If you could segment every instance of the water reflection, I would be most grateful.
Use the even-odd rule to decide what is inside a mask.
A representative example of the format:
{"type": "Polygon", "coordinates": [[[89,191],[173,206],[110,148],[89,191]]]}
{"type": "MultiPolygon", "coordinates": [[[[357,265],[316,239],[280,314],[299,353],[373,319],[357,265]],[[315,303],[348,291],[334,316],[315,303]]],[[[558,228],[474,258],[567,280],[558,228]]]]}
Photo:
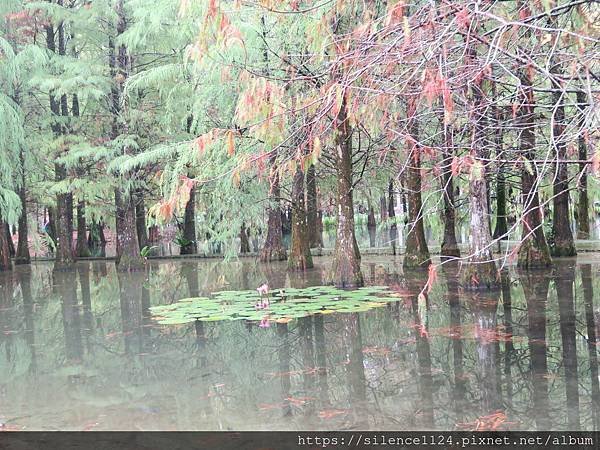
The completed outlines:
{"type": "Polygon", "coordinates": [[[316,268],[302,275],[287,274],[285,263],[262,265],[249,260],[224,264],[214,261],[153,262],[144,272],[118,273],[113,264],[102,261],[77,265],[74,271],[53,270],[52,265],[19,266],[14,273],[0,274],[0,369],[2,373],[0,419],[28,429],[178,429],[183,430],[280,429],[472,429],[476,426],[505,429],[600,429],[600,393],[598,364],[597,281],[598,263],[556,265],[554,273],[516,273],[512,268],[501,271],[501,291],[491,296],[462,291],[457,282],[457,268],[445,265],[432,289],[425,289],[425,274],[403,274],[399,258],[364,258],[364,271],[370,283],[391,286],[399,301],[362,313],[317,315],[283,323],[201,322],[180,326],[157,326],[150,317],[150,306],[232,289],[253,289],[266,281],[274,289],[322,284],[329,261],[316,257],[316,268]]]}

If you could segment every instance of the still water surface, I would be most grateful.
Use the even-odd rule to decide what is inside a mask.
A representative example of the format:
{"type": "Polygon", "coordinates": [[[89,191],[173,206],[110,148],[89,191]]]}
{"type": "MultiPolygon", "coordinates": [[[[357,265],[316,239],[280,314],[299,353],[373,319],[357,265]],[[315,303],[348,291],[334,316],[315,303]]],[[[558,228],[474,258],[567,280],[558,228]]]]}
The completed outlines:
{"type": "Polygon", "coordinates": [[[399,301],[366,312],[312,316],[266,327],[240,321],[209,322],[172,326],[157,325],[152,319],[148,307],[221,290],[253,289],[267,281],[272,288],[321,285],[330,262],[325,258],[315,258],[317,267],[302,277],[286,275],[285,264],[266,266],[250,260],[226,263],[214,260],[152,261],[146,272],[117,273],[112,262],[79,263],[74,271],[53,272],[50,263],[37,263],[0,276],[0,420],[4,429],[51,430],[246,430],[369,429],[380,430],[565,429],[600,430],[600,398],[596,336],[600,317],[599,257],[588,254],[564,263],[549,271],[520,276],[513,268],[503,272],[503,289],[495,295],[461,291],[456,282],[456,269],[442,270],[424,305],[416,297],[426,283],[425,274],[403,274],[399,257],[364,257],[363,268],[368,284],[390,286],[398,293],[399,301]]]}

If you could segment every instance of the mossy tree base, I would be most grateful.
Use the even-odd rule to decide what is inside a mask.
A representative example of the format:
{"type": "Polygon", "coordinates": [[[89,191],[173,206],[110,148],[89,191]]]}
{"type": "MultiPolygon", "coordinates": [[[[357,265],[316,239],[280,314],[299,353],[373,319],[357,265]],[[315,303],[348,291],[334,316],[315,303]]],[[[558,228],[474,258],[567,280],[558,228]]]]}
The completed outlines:
{"type": "Polygon", "coordinates": [[[410,253],[407,251],[404,256],[403,263],[403,269],[427,269],[431,263],[430,256],[428,252],[418,252],[416,253],[412,252],[410,253]]]}
{"type": "Polygon", "coordinates": [[[544,240],[541,244],[536,244],[534,239],[526,239],[521,245],[519,250],[517,268],[526,270],[546,268],[552,265],[552,261],[548,247],[544,240]]]}
{"type": "Polygon", "coordinates": [[[329,283],[342,288],[355,288],[364,286],[364,278],[360,266],[360,261],[351,261],[345,258],[335,258],[329,277],[329,283]]]}
{"type": "Polygon", "coordinates": [[[457,244],[455,242],[451,244],[447,244],[444,242],[441,246],[440,256],[442,260],[447,259],[461,258],[460,257],[460,251],[457,244]]]}
{"type": "Polygon", "coordinates": [[[467,290],[499,290],[501,287],[500,277],[498,271],[494,262],[490,261],[489,262],[477,263],[471,262],[467,263],[463,263],[462,272],[460,279],[461,286],[467,290]]]}
{"type": "Polygon", "coordinates": [[[260,254],[260,261],[262,262],[283,261],[287,259],[287,253],[285,248],[282,246],[277,248],[267,247],[263,248],[260,254]]]}
{"type": "Polygon", "coordinates": [[[572,257],[578,255],[573,241],[569,240],[563,242],[554,240],[556,241],[551,244],[550,252],[551,256],[556,257],[572,257]]]}

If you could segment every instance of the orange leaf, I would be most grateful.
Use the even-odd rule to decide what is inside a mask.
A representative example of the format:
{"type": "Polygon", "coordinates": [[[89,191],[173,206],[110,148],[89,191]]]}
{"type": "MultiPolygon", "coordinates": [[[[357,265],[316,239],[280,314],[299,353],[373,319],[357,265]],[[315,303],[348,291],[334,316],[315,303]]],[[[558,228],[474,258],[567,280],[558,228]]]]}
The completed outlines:
{"type": "Polygon", "coordinates": [[[234,138],[233,131],[229,130],[227,133],[226,137],[227,149],[228,156],[233,156],[235,152],[235,143],[234,138]]]}

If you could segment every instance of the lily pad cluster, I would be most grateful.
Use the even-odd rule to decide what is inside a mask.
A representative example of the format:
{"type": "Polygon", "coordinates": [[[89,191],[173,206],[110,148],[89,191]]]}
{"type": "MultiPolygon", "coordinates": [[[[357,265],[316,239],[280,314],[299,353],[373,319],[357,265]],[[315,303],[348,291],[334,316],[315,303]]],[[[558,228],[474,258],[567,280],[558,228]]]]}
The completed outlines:
{"type": "Polygon", "coordinates": [[[171,325],[184,324],[198,320],[203,322],[228,320],[269,321],[284,323],[294,319],[316,314],[345,313],[366,311],[384,305],[388,302],[397,300],[387,286],[372,286],[351,290],[344,290],[329,286],[313,286],[304,289],[292,288],[279,289],[262,296],[255,290],[231,291],[216,292],[209,297],[200,297],[183,299],[174,304],[155,306],[150,308],[155,320],[160,324],[171,325]],[[268,305],[263,307],[266,300],[268,300],[268,305]]]}

